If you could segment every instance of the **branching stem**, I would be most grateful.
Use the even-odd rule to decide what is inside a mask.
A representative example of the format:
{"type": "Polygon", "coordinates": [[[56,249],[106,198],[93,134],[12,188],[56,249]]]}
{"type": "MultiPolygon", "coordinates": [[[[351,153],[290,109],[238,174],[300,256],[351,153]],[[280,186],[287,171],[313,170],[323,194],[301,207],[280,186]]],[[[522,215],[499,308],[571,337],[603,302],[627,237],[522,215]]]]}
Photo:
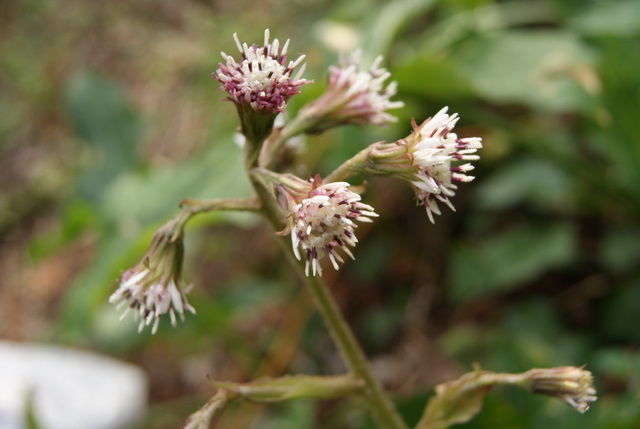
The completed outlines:
{"type": "MultiPolygon", "coordinates": [[[[296,260],[284,240],[279,239],[282,250],[291,266],[310,291],[332,337],[352,374],[363,381],[365,385],[363,396],[374,419],[381,429],[408,429],[406,423],[402,420],[388,396],[374,377],[369,367],[368,362],[352,331],[343,316],[333,296],[320,277],[307,277],[300,262],[296,260]]],[[[275,199],[259,178],[260,174],[250,174],[251,180],[258,195],[262,202],[264,215],[271,224],[276,232],[282,229],[282,216],[275,199]]]]}

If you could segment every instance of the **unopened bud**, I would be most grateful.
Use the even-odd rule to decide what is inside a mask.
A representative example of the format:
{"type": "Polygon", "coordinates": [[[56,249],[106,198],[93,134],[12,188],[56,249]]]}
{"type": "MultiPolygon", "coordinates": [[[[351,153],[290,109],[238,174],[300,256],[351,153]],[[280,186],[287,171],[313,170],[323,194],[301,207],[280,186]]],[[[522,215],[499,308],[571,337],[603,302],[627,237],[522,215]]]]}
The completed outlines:
{"type": "Polygon", "coordinates": [[[593,385],[593,378],[591,372],[579,367],[566,366],[546,369],[534,369],[527,371],[528,387],[532,393],[541,394],[558,397],[578,411],[582,413],[586,412],[590,406],[597,398],[595,389],[593,385]]]}

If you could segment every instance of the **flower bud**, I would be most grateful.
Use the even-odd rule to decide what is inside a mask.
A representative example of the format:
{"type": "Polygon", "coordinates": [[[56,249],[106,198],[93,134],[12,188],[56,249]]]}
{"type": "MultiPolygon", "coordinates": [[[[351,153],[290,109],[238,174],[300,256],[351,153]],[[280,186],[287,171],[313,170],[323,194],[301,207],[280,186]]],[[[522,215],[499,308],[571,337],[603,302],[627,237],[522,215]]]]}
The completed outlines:
{"type": "Polygon", "coordinates": [[[527,371],[528,387],[532,393],[541,394],[558,397],[578,411],[582,413],[586,412],[589,408],[591,403],[595,402],[597,398],[595,389],[593,385],[593,378],[591,372],[583,369],[583,367],[566,366],[546,369],[534,369],[527,371]]]}
{"type": "Polygon", "coordinates": [[[370,157],[372,164],[369,170],[377,174],[390,175],[406,181],[413,187],[419,204],[424,205],[430,221],[434,223],[433,213],[440,214],[439,201],[455,210],[450,200],[455,194],[458,183],[472,181],[474,177],[467,175],[474,167],[469,163],[454,166],[454,162],[479,160],[475,152],[482,147],[481,138],[460,138],[452,131],[459,118],[457,114],[448,115],[446,106],[433,117],[428,119],[418,126],[414,122],[414,131],[407,137],[394,143],[378,143],[373,146],[370,157]]]}
{"type": "Polygon", "coordinates": [[[281,50],[278,38],[269,43],[269,30],[265,30],[263,46],[241,44],[236,33],[234,39],[242,57],[238,63],[233,57],[222,52],[221,54],[227,63],[220,63],[218,70],[212,76],[221,83],[221,88],[229,94],[229,99],[236,105],[241,121],[243,132],[247,137],[253,141],[263,140],[270,132],[273,126],[273,122],[278,113],[284,112],[288,99],[299,92],[300,85],[311,82],[301,78],[305,66],[302,66],[296,75],[292,76],[295,69],[305,58],[303,54],[298,59],[287,63],[288,39],[281,50]]]}
{"type": "Polygon", "coordinates": [[[370,124],[381,125],[398,120],[394,116],[387,114],[387,110],[401,107],[405,104],[400,101],[391,101],[390,98],[396,94],[396,83],[392,82],[385,87],[383,82],[390,77],[390,73],[384,68],[379,66],[383,58],[379,56],[368,71],[360,68],[361,51],[355,51],[347,60],[341,59],[339,67],[333,66],[329,68],[328,83],[325,91],[319,98],[304,106],[298,114],[303,117],[309,117],[310,124],[306,132],[311,133],[318,133],[341,124],[370,124]]]}
{"type": "Polygon", "coordinates": [[[313,275],[322,275],[322,269],[319,262],[326,254],[335,269],[339,269],[338,262],[345,262],[340,252],[354,259],[349,247],[354,247],[358,241],[355,235],[356,222],[372,222],[371,217],[378,217],[372,207],[361,202],[361,196],[348,189],[350,183],[340,182],[323,184],[320,176],[316,176],[296,189],[289,187],[280,187],[280,194],[287,194],[279,199],[284,202],[289,215],[287,228],[282,234],[290,233],[294,253],[297,259],[301,259],[300,249],[303,253],[306,261],[305,272],[308,277],[310,268],[313,275]]]}
{"type": "Polygon", "coordinates": [[[152,325],[152,333],[156,333],[160,318],[163,314],[169,314],[172,325],[176,326],[176,312],[183,320],[185,310],[195,314],[195,310],[188,302],[185,295],[191,287],[185,287],[181,279],[181,274],[183,258],[183,239],[181,233],[176,236],[169,229],[162,227],[155,233],[151,243],[141,262],[122,273],[119,280],[118,289],[109,297],[109,302],[116,305],[116,308],[127,307],[120,317],[121,321],[132,308],[139,323],[138,332],[142,331],[145,326],[152,325]]]}

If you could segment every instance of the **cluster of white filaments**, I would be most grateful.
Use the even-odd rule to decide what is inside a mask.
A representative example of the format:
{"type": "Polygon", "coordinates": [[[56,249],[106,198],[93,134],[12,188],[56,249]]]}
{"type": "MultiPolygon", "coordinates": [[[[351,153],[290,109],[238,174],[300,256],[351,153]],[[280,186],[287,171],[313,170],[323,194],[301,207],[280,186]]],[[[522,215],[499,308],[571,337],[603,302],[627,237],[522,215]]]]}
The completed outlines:
{"type": "Polygon", "coordinates": [[[339,67],[333,66],[329,68],[327,95],[331,100],[331,104],[336,106],[337,110],[331,114],[346,123],[382,125],[389,122],[394,122],[398,119],[387,113],[386,110],[403,107],[404,103],[400,101],[391,101],[390,98],[396,94],[397,85],[395,81],[384,87],[384,83],[391,75],[385,68],[379,67],[384,57],[378,56],[368,71],[360,69],[361,50],[354,51],[348,60],[342,60],[339,67]]]}
{"type": "Polygon", "coordinates": [[[222,52],[222,56],[227,64],[220,63],[215,77],[221,84],[222,89],[229,93],[232,101],[240,105],[248,105],[255,111],[264,111],[275,114],[283,111],[289,98],[298,93],[301,85],[310,82],[301,78],[304,68],[304,64],[296,75],[292,77],[293,70],[304,60],[305,56],[301,55],[297,60],[286,63],[289,39],[281,49],[278,39],[269,42],[269,30],[265,30],[264,37],[264,45],[259,47],[255,45],[249,46],[245,43],[241,44],[236,33],[234,39],[242,58],[238,63],[233,57],[222,52]]]}
{"type": "Polygon", "coordinates": [[[438,200],[455,210],[449,198],[455,195],[455,191],[459,182],[469,182],[475,178],[466,174],[474,168],[470,163],[455,166],[451,163],[458,161],[474,161],[480,158],[474,153],[482,147],[481,138],[460,138],[452,131],[459,118],[457,114],[450,115],[446,113],[448,108],[444,107],[433,117],[427,120],[417,129],[417,133],[409,144],[409,152],[412,158],[412,165],[417,168],[412,181],[419,203],[425,206],[430,221],[434,223],[433,213],[440,214],[438,200]]]}
{"type": "Polygon", "coordinates": [[[152,325],[152,333],[156,334],[160,318],[163,314],[169,313],[172,326],[176,326],[176,312],[183,321],[185,310],[195,314],[195,310],[188,302],[184,293],[188,291],[173,278],[165,279],[159,277],[155,270],[151,269],[144,262],[137,266],[124,272],[120,279],[118,289],[110,296],[109,301],[119,309],[127,306],[120,317],[121,321],[133,309],[135,319],[139,321],[138,332],[142,331],[145,326],[152,325]]]}
{"type": "Polygon", "coordinates": [[[345,254],[354,259],[349,247],[354,247],[358,241],[353,230],[358,226],[354,221],[365,222],[372,222],[370,218],[378,216],[372,207],[360,202],[361,196],[348,189],[349,184],[345,182],[336,182],[321,185],[313,189],[308,196],[293,208],[291,215],[291,235],[293,250],[297,259],[301,259],[300,248],[304,253],[306,262],[305,273],[309,275],[310,267],[313,275],[322,275],[322,269],[319,261],[327,254],[335,270],[339,269],[338,262],[343,263],[343,257],[337,252],[338,248],[345,254]]]}

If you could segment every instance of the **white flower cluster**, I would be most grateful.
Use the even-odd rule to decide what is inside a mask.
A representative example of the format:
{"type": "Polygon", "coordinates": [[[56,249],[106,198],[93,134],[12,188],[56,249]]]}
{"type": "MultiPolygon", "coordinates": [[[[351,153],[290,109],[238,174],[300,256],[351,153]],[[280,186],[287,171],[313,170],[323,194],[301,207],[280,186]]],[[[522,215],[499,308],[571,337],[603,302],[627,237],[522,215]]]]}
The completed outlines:
{"type": "Polygon", "coordinates": [[[116,305],[116,309],[125,308],[120,318],[122,320],[132,309],[135,317],[139,321],[138,332],[142,331],[145,326],[152,325],[152,333],[156,334],[161,316],[168,313],[173,326],[177,325],[176,314],[183,320],[185,310],[195,314],[195,310],[186,299],[186,294],[190,288],[183,285],[179,278],[179,274],[182,262],[181,255],[182,242],[168,242],[161,237],[156,236],[142,261],[135,266],[123,272],[119,280],[118,289],[109,297],[109,302],[116,305]]]}
{"type": "Polygon", "coordinates": [[[249,46],[245,43],[241,44],[236,33],[234,39],[242,58],[238,63],[233,57],[222,52],[222,56],[227,64],[220,63],[215,77],[221,84],[222,89],[229,93],[231,100],[240,105],[248,105],[255,111],[265,110],[270,113],[275,114],[283,111],[289,98],[299,92],[299,86],[310,82],[301,78],[304,68],[304,64],[295,76],[292,76],[293,71],[306,58],[303,54],[294,61],[286,62],[289,39],[280,50],[278,38],[269,43],[269,30],[265,30],[263,46],[249,46]]]}
{"type": "Polygon", "coordinates": [[[361,50],[354,51],[347,61],[342,61],[339,67],[333,66],[329,68],[328,89],[334,98],[334,103],[339,105],[339,110],[333,115],[345,118],[342,120],[349,123],[382,125],[389,122],[394,122],[398,119],[387,113],[386,110],[403,107],[404,103],[400,101],[391,101],[390,98],[396,94],[397,85],[395,81],[384,87],[384,83],[391,75],[385,68],[379,67],[384,57],[378,56],[368,71],[360,68],[361,50]]]}
{"type": "Polygon", "coordinates": [[[455,210],[450,201],[450,197],[454,196],[459,182],[468,182],[475,178],[466,174],[474,168],[470,163],[454,166],[452,162],[463,161],[474,161],[480,158],[474,153],[482,147],[481,138],[474,137],[461,139],[452,131],[459,118],[457,114],[449,115],[445,112],[449,109],[445,106],[433,117],[425,121],[417,130],[418,134],[409,145],[409,152],[412,157],[412,163],[417,170],[412,181],[419,203],[425,206],[430,222],[434,222],[433,213],[440,214],[437,202],[443,202],[453,210],[455,210]]]}
{"type": "Polygon", "coordinates": [[[344,263],[343,257],[335,251],[339,249],[353,259],[353,255],[349,249],[355,246],[358,241],[353,230],[358,226],[354,221],[365,222],[371,222],[370,218],[378,216],[372,207],[360,202],[361,196],[348,189],[349,184],[345,182],[336,182],[318,186],[311,191],[309,196],[294,207],[290,216],[292,245],[296,258],[301,260],[300,249],[304,252],[306,262],[305,271],[308,276],[310,266],[314,275],[322,275],[322,269],[319,261],[327,254],[335,270],[339,268],[338,262],[344,263]]]}

